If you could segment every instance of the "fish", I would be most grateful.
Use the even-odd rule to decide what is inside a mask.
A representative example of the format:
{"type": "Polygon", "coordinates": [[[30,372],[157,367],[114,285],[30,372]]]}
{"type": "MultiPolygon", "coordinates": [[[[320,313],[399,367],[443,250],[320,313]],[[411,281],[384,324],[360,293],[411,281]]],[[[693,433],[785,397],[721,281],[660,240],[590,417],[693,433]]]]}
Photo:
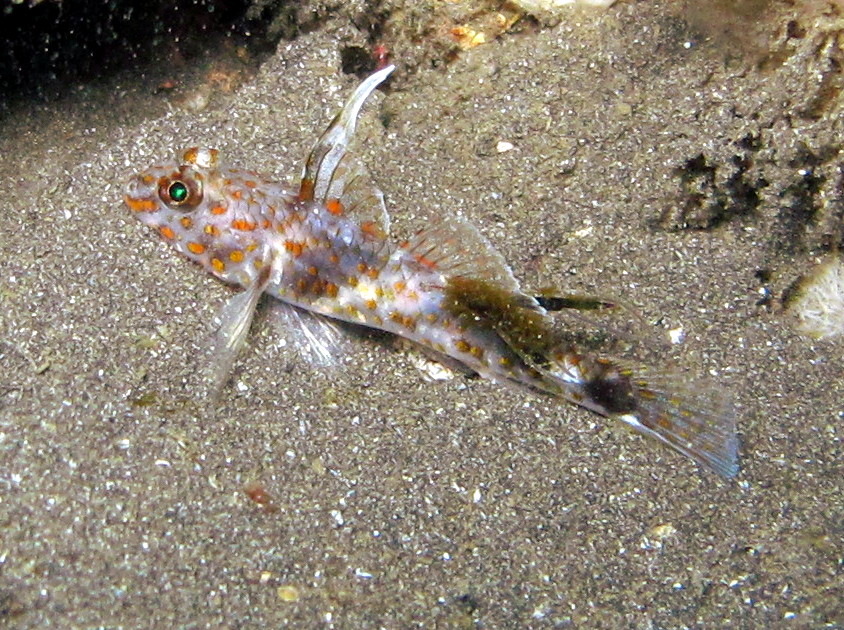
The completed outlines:
{"type": "Polygon", "coordinates": [[[298,190],[289,188],[255,172],[226,166],[218,150],[202,147],[188,148],[177,161],[156,165],[131,177],[125,187],[124,201],[130,212],[159,235],[168,245],[230,286],[239,289],[218,314],[213,379],[222,388],[247,336],[261,296],[270,295],[319,343],[319,326],[347,322],[385,331],[412,341],[430,354],[498,383],[512,385],[582,407],[661,442],[724,478],[733,478],[739,470],[735,409],[723,388],[640,367],[578,347],[556,327],[548,300],[539,300],[523,290],[510,267],[486,237],[456,213],[432,218],[426,227],[406,240],[392,236],[384,197],[351,146],[359,113],[366,100],[396,67],[390,64],[362,81],[314,145],[305,162],[298,190]]]}

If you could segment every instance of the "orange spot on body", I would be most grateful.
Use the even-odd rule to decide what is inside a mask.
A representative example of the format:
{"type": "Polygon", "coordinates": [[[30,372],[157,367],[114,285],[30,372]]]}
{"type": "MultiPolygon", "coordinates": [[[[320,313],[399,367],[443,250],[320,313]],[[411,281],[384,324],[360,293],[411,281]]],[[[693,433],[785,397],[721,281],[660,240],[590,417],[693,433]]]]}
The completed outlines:
{"type": "Polygon", "coordinates": [[[366,272],[367,268],[367,266],[363,263],[358,263],[357,268],[358,272],[362,274],[366,272]]]}
{"type": "Polygon", "coordinates": [[[338,264],[339,262],[339,257],[335,254],[331,254],[329,257],[329,261],[333,264],[338,264]]]}
{"type": "Polygon", "coordinates": [[[127,206],[132,210],[136,212],[154,212],[159,209],[159,205],[154,201],[150,199],[139,199],[126,196],[125,195],[124,200],[127,206]]]}
{"type": "Polygon", "coordinates": [[[244,185],[249,188],[255,188],[257,185],[256,181],[248,180],[244,182],[244,185]]]}
{"type": "Polygon", "coordinates": [[[310,275],[317,276],[319,272],[316,266],[311,266],[308,268],[308,272],[310,275]]]}
{"type": "Polygon", "coordinates": [[[398,281],[393,284],[394,290],[398,293],[400,293],[404,291],[406,287],[406,283],[402,281],[398,281]]]}
{"type": "Polygon", "coordinates": [[[244,253],[240,250],[233,250],[229,255],[230,260],[233,262],[238,263],[242,262],[244,258],[244,253]]]}
{"type": "Polygon", "coordinates": [[[243,219],[236,219],[232,221],[231,226],[234,229],[242,231],[254,231],[257,227],[257,223],[253,222],[243,219]]]}
{"type": "Polygon", "coordinates": [[[159,227],[160,234],[164,237],[171,240],[175,238],[175,234],[172,229],[168,226],[164,225],[159,227]]]}
{"type": "Polygon", "coordinates": [[[370,279],[374,280],[378,278],[379,274],[380,273],[378,269],[372,268],[371,267],[367,270],[366,274],[370,279]]]}
{"type": "Polygon", "coordinates": [[[220,205],[218,205],[211,208],[210,212],[215,215],[219,215],[224,214],[227,210],[224,206],[220,205]]]}
{"type": "Polygon", "coordinates": [[[269,219],[265,219],[262,223],[262,227],[265,229],[266,229],[270,228],[271,224],[270,220],[269,219]]]}
{"type": "Polygon", "coordinates": [[[238,200],[242,199],[243,194],[241,190],[236,190],[231,193],[231,197],[235,199],[236,200],[238,200]]]}
{"type": "Polygon", "coordinates": [[[188,250],[194,254],[199,255],[205,252],[206,249],[204,245],[194,242],[189,242],[187,245],[188,250]]]}
{"type": "Polygon", "coordinates": [[[220,231],[218,227],[211,224],[205,225],[204,231],[205,233],[216,237],[220,235],[220,231]]]}
{"type": "Polygon", "coordinates": [[[218,272],[223,272],[225,269],[225,263],[221,260],[217,258],[212,258],[211,263],[214,269],[218,272]]]}
{"type": "Polygon", "coordinates": [[[374,238],[379,238],[383,237],[383,232],[379,226],[375,222],[371,221],[364,221],[360,226],[362,232],[367,236],[374,238]]]}
{"type": "Polygon", "coordinates": [[[462,339],[459,339],[454,342],[454,344],[458,351],[463,352],[470,352],[471,348],[469,343],[462,339]]]}
{"type": "Polygon", "coordinates": [[[337,296],[338,292],[338,288],[335,284],[328,282],[325,288],[325,292],[328,296],[333,298],[337,296]]]}
{"type": "Polygon", "coordinates": [[[344,208],[341,202],[337,199],[330,199],[326,201],[325,207],[328,211],[333,214],[338,216],[343,214],[344,208]]]}
{"type": "Polygon", "coordinates": [[[302,253],[304,249],[303,244],[297,241],[289,240],[285,241],[285,250],[289,252],[295,257],[299,257],[302,253]]]}
{"type": "Polygon", "coordinates": [[[142,177],[142,182],[145,184],[149,185],[156,181],[156,178],[152,175],[146,175],[142,177]]]}
{"type": "Polygon", "coordinates": [[[190,229],[191,228],[193,223],[191,218],[189,217],[182,217],[180,220],[181,225],[186,229],[190,229]]]}
{"type": "Polygon", "coordinates": [[[366,307],[370,310],[374,310],[377,308],[377,304],[376,300],[372,299],[366,301],[366,307]]]}

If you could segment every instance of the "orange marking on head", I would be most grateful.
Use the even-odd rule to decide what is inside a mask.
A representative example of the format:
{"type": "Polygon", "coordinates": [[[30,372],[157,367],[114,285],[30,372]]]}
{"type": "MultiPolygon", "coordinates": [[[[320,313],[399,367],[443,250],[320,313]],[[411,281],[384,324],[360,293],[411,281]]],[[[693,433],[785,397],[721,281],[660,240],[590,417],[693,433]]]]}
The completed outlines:
{"type": "Polygon", "coordinates": [[[152,175],[146,175],[142,177],[142,181],[144,184],[149,185],[156,181],[156,178],[152,175]]]}
{"type": "Polygon", "coordinates": [[[333,264],[338,264],[339,262],[339,257],[335,254],[332,253],[329,257],[329,261],[333,264]]]}
{"type": "Polygon", "coordinates": [[[164,225],[159,227],[160,234],[164,237],[171,240],[175,238],[175,234],[169,226],[164,225]]]}
{"type": "Polygon", "coordinates": [[[244,253],[240,250],[232,250],[229,255],[229,259],[233,262],[238,263],[242,262],[244,258],[244,253]]]}
{"type": "Polygon", "coordinates": [[[315,188],[315,182],[311,179],[303,179],[300,186],[300,190],[298,196],[300,200],[306,201],[313,200],[314,196],[315,188]]]}
{"type": "Polygon", "coordinates": [[[124,196],[124,200],[127,206],[132,210],[136,212],[154,212],[159,209],[159,205],[154,201],[150,199],[139,199],[131,197],[127,195],[128,196],[124,196]]]}
{"type": "Polygon", "coordinates": [[[248,180],[244,182],[244,185],[249,188],[255,188],[257,185],[256,181],[248,180]]]}
{"type": "Polygon", "coordinates": [[[398,293],[400,293],[404,291],[406,287],[406,283],[403,281],[398,281],[393,284],[394,290],[398,293]]]}
{"type": "Polygon", "coordinates": [[[311,266],[307,269],[309,274],[314,276],[318,275],[319,271],[317,267],[315,266],[311,266]]]}
{"type": "Polygon", "coordinates": [[[403,249],[407,249],[409,247],[410,243],[408,240],[401,242],[399,245],[399,247],[403,249]]]}
{"type": "Polygon", "coordinates": [[[271,222],[269,219],[265,219],[262,223],[262,227],[265,229],[267,229],[271,226],[271,222]]]}
{"type": "Polygon", "coordinates": [[[234,229],[244,231],[251,231],[257,229],[257,223],[253,222],[243,219],[236,219],[231,222],[231,227],[234,229]]]}
{"type": "Polygon", "coordinates": [[[190,163],[195,163],[197,158],[198,152],[198,147],[191,147],[184,152],[183,157],[184,161],[190,163]]]}
{"type": "Polygon", "coordinates": [[[186,216],[180,219],[180,222],[182,226],[186,229],[190,229],[191,228],[193,223],[191,218],[186,216]]]}
{"type": "Polygon", "coordinates": [[[328,199],[325,204],[326,209],[331,213],[338,216],[343,214],[344,208],[342,203],[337,199],[328,199]]]}
{"type": "Polygon", "coordinates": [[[187,245],[188,250],[193,253],[199,255],[205,252],[206,249],[204,245],[194,242],[189,242],[187,245]]]}
{"type": "Polygon", "coordinates": [[[366,274],[370,279],[374,280],[378,278],[380,271],[377,269],[371,267],[367,270],[366,274]]]}
{"type": "Polygon", "coordinates": [[[253,242],[249,244],[248,244],[246,248],[247,251],[250,252],[255,251],[253,250],[257,249],[257,243],[253,242]]]}
{"type": "Polygon", "coordinates": [[[358,263],[357,268],[358,272],[362,274],[367,271],[367,267],[364,263],[360,262],[362,263],[358,263]]]}
{"type": "Polygon", "coordinates": [[[241,190],[236,190],[231,193],[231,197],[237,200],[243,199],[242,198],[243,194],[241,190]]]}
{"type": "Polygon", "coordinates": [[[216,237],[220,235],[220,231],[218,227],[212,224],[208,224],[204,228],[205,233],[216,237]]]}
{"type": "Polygon", "coordinates": [[[225,269],[225,263],[221,260],[217,258],[212,258],[211,263],[214,268],[217,272],[223,272],[225,269]]]}
{"type": "Polygon", "coordinates": [[[224,214],[227,210],[224,206],[220,205],[218,205],[211,208],[210,212],[215,215],[219,215],[224,214]]]}
{"type": "Polygon", "coordinates": [[[301,255],[304,249],[302,243],[297,241],[288,240],[284,242],[286,251],[290,252],[295,258],[301,255]]]}

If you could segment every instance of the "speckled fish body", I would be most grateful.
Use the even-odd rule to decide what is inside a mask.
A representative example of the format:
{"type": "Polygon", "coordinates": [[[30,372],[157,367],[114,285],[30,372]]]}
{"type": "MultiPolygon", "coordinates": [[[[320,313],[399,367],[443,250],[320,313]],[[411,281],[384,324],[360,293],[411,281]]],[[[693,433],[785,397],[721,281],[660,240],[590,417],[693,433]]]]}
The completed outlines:
{"type": "Polygon", "coordinates": [[[608,417],[619,419],[728,478],[737,472],[737,444],[731,406],[711,390],[635,373],[606,359],[578,352],[556,333],[551,318],[535,299],[523,293],[505,261],[480,233],[457,217],[445,217],[407,241],[392,241],[381,195],[347,149],[363,102],[394,68],[388,67],[365,80],[319,140],[308,158],[299,191],[290,191],[253,172],[225,167],[214,149],[194,148],[184,152],[181,162],[156,166],[134,177],[126,187],[125,203],[144,223],[156,229],[171,246],[224,281],[245,290],[233,298],[220,317],[222,374],[226,374],[247,333],[259,296],[266,293],[290,305],[325,316],[392,332],[455,360],[486,377],[558,396],[608,417]]]}

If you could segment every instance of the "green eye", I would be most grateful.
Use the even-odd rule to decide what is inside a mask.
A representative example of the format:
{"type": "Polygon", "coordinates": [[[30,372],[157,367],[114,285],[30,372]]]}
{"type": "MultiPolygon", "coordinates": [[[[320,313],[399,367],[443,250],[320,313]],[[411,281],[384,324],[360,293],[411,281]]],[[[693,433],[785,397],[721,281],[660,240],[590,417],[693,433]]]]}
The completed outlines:
{"type": "Polygon", "coordinates": [[[180,181],[176,181],[171,184],[168,189],[168,194],[174,204],[180,204],[186,200],[189,195],[189,191],[186,185],[180,181]]]}

